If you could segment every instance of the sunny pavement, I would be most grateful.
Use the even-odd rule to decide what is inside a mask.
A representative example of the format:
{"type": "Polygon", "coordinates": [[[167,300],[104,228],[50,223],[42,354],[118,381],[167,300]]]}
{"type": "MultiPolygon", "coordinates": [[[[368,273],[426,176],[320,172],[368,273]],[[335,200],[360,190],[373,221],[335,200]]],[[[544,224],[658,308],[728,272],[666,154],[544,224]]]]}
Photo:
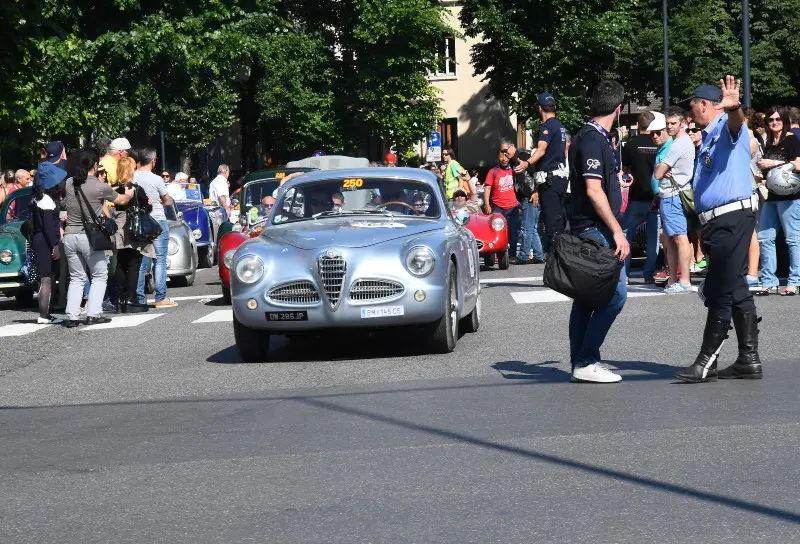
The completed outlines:
{"type": "MultiPolygon", "coordinates": [[[[759,299],[765,379],[758,382],[721,382],[694,386],[674,385],[670,373],[697,355],[705,310],[695,295],[632,297],[608,337],[603,355],[624,374],[623,384],[602,386],[569,384],[567,357],[568,302],[516,303],[521,299],[547,300],[540,265],[482,272],[483,321],[479,333],[462,336],[453,355],[426,355],[419,337],[380,336],[372,340],[347,334],[320,342],[276,340],[272,364],[244,365],[236,356],[229,317],[213,270],[200,272],[195,286],[169,291],[181,305],[129,327],[86,331],[47,327],[29,334],[1,336],[36,315],[0,299],[0,335],[4,356],[0,362],[0,494],[0,542],[570,542],[800,542],[800,463],[800,404],[797,374],[800,297],[759,299]]],[[[723,364],[736,357],[733,338],[723,350],[723,364]]],[[[650,296],[656,291],[637,286],[632,288],[650,296]]]]}

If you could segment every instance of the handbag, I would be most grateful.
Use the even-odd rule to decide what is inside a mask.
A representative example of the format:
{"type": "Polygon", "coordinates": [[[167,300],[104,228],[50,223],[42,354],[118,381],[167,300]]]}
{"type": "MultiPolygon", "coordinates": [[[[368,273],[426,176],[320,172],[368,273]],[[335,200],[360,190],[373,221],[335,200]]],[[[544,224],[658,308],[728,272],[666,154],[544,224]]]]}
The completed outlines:
{"type": "Polygon", "coordinates": [[[101,251],[112,250],[114,247],[111,237],[116,233],[117,229],[116,222],[112,219],[104,217],[100,220],[95,213],[88,200],[80,187],[75,187],[75,192],[78,197],[78,201],[84,225],[84,230],[88,240],[90,248],[95,251],[101,251]],[[90,220],[86,218],[85,212],[81,197],[89,210],[90,216],[90,220]]]}
{"type": "Polygon", "coordinates": [[[162,229],[160,225],[143,207],[138,204],[138,192],[134,197],[134,203],[129,207],[125,224],[124,229],[129,238],[137,242],[146,244],[151,243],[162,233],[162,229]]]}
{"type": "Polygon", "coordinates": [[[599,241],[592,239],[584,239],[568,233],[561,233],[555,238],[546,262],[543,280],[544,285],[586,306],[603,307],[609,303],[614,295],[620,276],[620,270],[623,265],[612,249],[604,247],[599,241]]]}
{"type": "Polygon", "coordinates": [[[690,215],[695,215],[694,191],[689,183],[683,188],[679,187],[670,176],[669,180],[674,189],[678,190],[678,194],[680,198],[685,214],[690,215]]]}

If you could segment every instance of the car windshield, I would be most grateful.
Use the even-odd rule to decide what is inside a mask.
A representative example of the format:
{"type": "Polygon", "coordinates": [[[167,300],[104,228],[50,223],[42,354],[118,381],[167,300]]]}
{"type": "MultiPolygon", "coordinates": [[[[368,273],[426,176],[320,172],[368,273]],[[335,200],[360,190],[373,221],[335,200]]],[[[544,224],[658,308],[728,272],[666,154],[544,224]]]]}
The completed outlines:
{"type": "Polygon", "coordinates": [[[286,191],[277,205],[278,212],[273,216],[273,224],[292,222],[346,214],[383,214],[438,218],[441,212],[431,186],[421,181],[399,179],[338,178],[329,180],[311,182],[295,186],[286,191]]]}
{"type": "Polygon", "coordinates": [[[173,182],[167,184],[167,190],[170,196],[176,201],[203,202],[203,195],[199,184],[195,183],[173,182]]]}
{"type": "Polygon", "coordinates": [[[240,195],[240,207],[242,215],[246,215],[250,224],[263,220],[268,216],[271,211],[275,201],[273,194],[278,188],[280,180],[279,178],[272,179],[249,183],[243,189],[243,195],[240,195]]]}
{"type": "Polygon", "coordinates": [[[169,221],[177,221],[177,215],[176,210],[174,204],[169,205],[165,205],[163,206],[166,218],[169,221]]]}
{"type": "Polygon", "coordinates": [[[12,199],[8,204],[6,214],[3,219],[3,223],[7,223],[17,221],[26,221],[30,216],[31,210],[30,206],[33,199],[33,194],[31,193],[22,194],[14,198],[13,192],[10,196],[12,199]]]}

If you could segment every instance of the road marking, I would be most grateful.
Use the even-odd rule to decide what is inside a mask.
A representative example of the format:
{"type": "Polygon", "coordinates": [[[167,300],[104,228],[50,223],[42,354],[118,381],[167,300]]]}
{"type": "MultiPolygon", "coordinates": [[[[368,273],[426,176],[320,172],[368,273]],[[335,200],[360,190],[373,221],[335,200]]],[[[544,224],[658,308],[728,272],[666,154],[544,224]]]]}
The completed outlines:
{"type": "Polygon", "coordinates": [[[19,323],[17,324],[11,324],[0,327],[0,337],[10,337],[23,336],[51,326],[48,324],[26,323],[19,323]]]}
{"type": "MultiPolygon", "coordinates": [[[[214,295],[200,295],[190,296],[168,297],[172,300],[177,302],[180,301],[201,300],[206,299],[210,301],[215,299],[222,298],[222,294],[216,294],[214,295]]],[[[148,303],[151,304],[155,303],[155,299],[148,299],[148,303]]]]}
{"type": "MultiPolygon", "coordinates": [[[[511,296],[517,304],[545,303],[570,301],[572,299],[550,289],[537,289],[537,290],[517,292],[512,292],[511,296]]],[[[650,286],[628,286],[627,298],[634,298],[660,296],[667,296],[662,288],[650,286]]]]}
{"type": "Polygon", "coordinates": [[[507,277],[505,278],[493,278],[481,279],[479,283],[484,284],[511,283],[518,282],[535,282],[544,280],[542,277],[507,277]]]}
{"type": "Polygon", "coordinates": [[[146,315],[133,315],[113,317],[111,322],[83,327],[82,331],[122,328],[134,327],[166,314],[148,314],[146,315]]]}
{"type": "Polygon", "coordinates": [[[223,309],[214,311],[207,315],[192,322],[193,323],[205,323],[228,322],[232,322],[233,316],[232,309],[223,309]]]}

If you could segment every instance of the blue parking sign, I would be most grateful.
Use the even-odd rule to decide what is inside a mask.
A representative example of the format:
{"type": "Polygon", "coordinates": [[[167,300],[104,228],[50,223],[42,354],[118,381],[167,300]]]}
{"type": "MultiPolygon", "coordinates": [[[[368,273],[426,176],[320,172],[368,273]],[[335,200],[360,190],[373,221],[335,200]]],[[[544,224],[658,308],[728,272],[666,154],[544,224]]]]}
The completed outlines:
{"type": "Polygon", "coordinates": [[[440,147],[441,145],[441,136],[439,132],[435,131],[430,134],[430,146],[435,147],[440,147]]]}

